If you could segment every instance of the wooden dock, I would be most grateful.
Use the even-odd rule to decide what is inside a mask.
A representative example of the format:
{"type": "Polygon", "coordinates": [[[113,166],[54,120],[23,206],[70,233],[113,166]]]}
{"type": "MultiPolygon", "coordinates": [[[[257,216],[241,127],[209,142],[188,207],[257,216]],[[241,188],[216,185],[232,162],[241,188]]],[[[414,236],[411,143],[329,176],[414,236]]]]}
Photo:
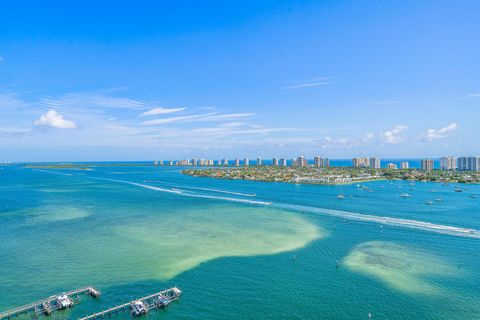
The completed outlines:
{"type": "Polygon", "coordinates": [[[102,319],[106,317],[110,317],[115,314],[122,312],[129,311],[132,316],[142,315],[148,313],[150,310],[155,309],[163,308],[180,297],[182,291],[176,287],[174,287],[169,289],[146,296],[123,304],[112,307],[106,310],[89,315],[78,319],[81,320],[85,320],[102,319]],[[141,302],[145,307],[145,312],[141,314],[135,314],[134,304],[141,302]]]}
{"type": "Polygon", "coordinates": [[[67,307],[70,307],[79,302],[79,295],[87,295],[91,296],[95,298],[99,297],[101,293],[96,289],[92,286],[85,287],[73,290],[63,293],[60,295],[54,295],[42,300],[41,300],[0,313],[0,320],[11,319],[25,314],[32,313],[37,317],[42,314],[49,316],[54,311],[59,310],[65,308],[58,304],[58,298],[64,296],[72,303],[67,307]]]}

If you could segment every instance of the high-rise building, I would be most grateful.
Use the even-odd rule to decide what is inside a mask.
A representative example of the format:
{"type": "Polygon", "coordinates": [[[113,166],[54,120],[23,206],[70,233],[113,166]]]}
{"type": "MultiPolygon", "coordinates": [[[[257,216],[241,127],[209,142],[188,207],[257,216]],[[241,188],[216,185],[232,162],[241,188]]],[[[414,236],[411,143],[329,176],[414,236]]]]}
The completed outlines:
{"type": "Polygon", "coordinates": [[[244,158],[244,163],[243,161],[244,165],[245,166],[249,166],[249,159],[248,158],[244,158]]]}
{"type": "Polygon", "coordinates": [[[262,158],[261,157],[257,157],[256,164],[258,166],[262,166],[262,158]]]}
{"type": "Polygon", "coordinates": [[[440,169],[445,170],[455,170],[457,167],[457,159],[454,157],[444,157],[440,158],[440,169]]]}
{"type": "Polygon", "coordinates": [[[470,156],[472,157],[459,157],[457,160],[457,164],[458,170],[465,171],[480,171],[480,157],[476,157],[470,156]]]}
{"type": "Polygon", "coordinates": [[[236,167],[240,166],[240,161],[238,158],[234,160],[234,164],[236,167]]]}
{"type": "Polygon", "coordinates": [[[297,159],[297,166],[300,166],[304,167],[308,165],[306,158],[303,156],[299,156],[297,159]]]}
{"type": "Polygon", "coordinates": [[[222,161],[222,165],[224,166],[228,166],[229,164],[227,159],[223,159],[222,161]]]}
{"type": "Polygon", "coordinates": [[[370,157],[369,160],[368,165],[370,168],[374,168],[377,169],[381,167],[381,162],[379,158],[375,157],[370,157]]]}
{"type": "Polygon", "coordinates": [[[191,161],[191,165],[194,166],[198,165],[197,164],[197,159],[195,158],[194,157],[191,161]]]}
{"type": "Polygon", "coordinates": [[[294,167],[298,166],[298,163],[296,158],[292,158],[291,166],[294,167]]]}
{"type": "Polygon", "coordinates": [[[421,168],[422,170],[431,171],[434,169],[434,161],[431,159],[425,159],[421,160],[421,168]]]}
{"type": "Polygon", "coordinates": [[[273,158],[272,163],[273,166],[278,166],[279,165],[278,158],[273,158]]]}
{"type": "Polygon", "coordinates": [[[352,158],[352,166],[355,167],[368,167],[369,165],[369,158],[363,157],[352,158]]]}
{"type": "Polygon", "coordinates": [[[329,167],[329,159],[327,158],[323,158],[319,156],[315,156],[314,159],[314,166],[317,167],[329,167]]]}
{"type": "Polygon", "coordinates": [[[387,168],[390,169],[397,169],[397,165],[394,163],[388,163],[387,168]]]}
{"type": "Polygon", "coordinates": [[[408,161],[405,161],[401,162],[401,169],[409,169],[409,163],[408,161]]]}
{"type": "Polygon", "coordinates": [[[282,159],[284,158],[280,159],[280,163],[278,164],[282,167],[286,167],[287,166],[287,162],[286,159],[282,159]]]}

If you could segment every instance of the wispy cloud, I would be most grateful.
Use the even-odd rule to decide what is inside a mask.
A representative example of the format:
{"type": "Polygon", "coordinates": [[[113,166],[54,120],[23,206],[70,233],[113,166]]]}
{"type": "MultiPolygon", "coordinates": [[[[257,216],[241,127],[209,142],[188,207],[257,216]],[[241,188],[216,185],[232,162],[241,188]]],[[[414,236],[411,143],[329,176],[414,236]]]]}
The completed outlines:
{"type": "Polygon", "coordinates": [[[428,129],[428,131],[424,134],[423,139],[424,140],[431,141],[445,138],[449,136],[458,128],[458,124],[454,122],[449,125],[443,128],[437,129],[428,129]]]}
{"type": "Polygon", "coordinates": [[[181,116],[165,118],[150,120],[142,122],[139,124],[146,126],[151,126],[164,124],[176,122],[181,122],[192,121],[204,117],[212,115],[214,115],[217,113],[207,113],[209,114],[189,115],[185,116],[181,116]]]}
{"type": "Polygon", "coordinates": [[[408,126],[404,125],[397,125],[392,129],[383,133],[382,136],[384,142],[390,144],[395,144],[406,141],[404,135],[403,137],[404,132],[408,129],[408,126]]]}
{"type": "Polygon", "coordinates": [[[331,77],[318,77],[316,78],[310,79],[303,82],[282,87],[282,89],[296,89],[312,87],[322,86],[334,83],[331,77]]]}
{"type": "Polygon", "coordinates": [[[20,137],[27,133],[31,131],[31,129],[29,128],[1,128],[0,126],[0,137],[20,137]]]}
{"type": "Polygon", "coordinates": [[[166,114],[174,113],[183,111],[187,109],[188,108],[169,108],[157,107],[159,108],[154,108],[147,111],[141,114],[140,116],[150,116],[166,114]]]}
{"type": "Polygon", "coordinates": [[[77,128],[77,126],[75,122],[66,119],[56,111],[52,109],[45,114],[41,116],[35,123],[36,126],[46,126],[54,128],[63,129],[73,129],[77,128]]]}
{"type": "Polygon", "coordinates": [[[41,98],[39,104],[49,108],[62,109],[91,109],[95,108],[110,109],[123,109],[144,110],[152,107],[148,103],[124,97],[113,97],[101,92],[88,92],[72,93],[66,94],[58,98],[47,97],[41,98]]]}
{"type": "Polygon", "coordinates": [[[460,100],[465,100],[475,98],[480,98],[480,92],[476,92],[478,93],[474,93],[468,94],[464,96],[457,98],[460,100]]]}
{"type": "Polygon", "coordinates": [[[145,121],[140,123],[141,125],[148,126],[152,126],[159,125],[176,122],[192,122],[194,121],[203,122],[212,121],[210,122],[230,120],[240,118],[248,117],[254,115],[254,113],[238,113],[224,114],[220,114],[216,112],[211,112],[213,113],[199,114],[189,115],[173,117],[156,119],[145,121]]]}

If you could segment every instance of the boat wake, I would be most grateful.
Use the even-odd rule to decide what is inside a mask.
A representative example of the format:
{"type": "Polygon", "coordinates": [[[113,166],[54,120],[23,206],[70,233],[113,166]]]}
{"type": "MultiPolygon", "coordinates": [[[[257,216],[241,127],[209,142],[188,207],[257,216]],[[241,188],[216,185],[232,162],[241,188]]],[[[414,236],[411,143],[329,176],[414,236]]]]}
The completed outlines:
{"type": "Polygon", "coordinates": [[[214,199],[228,201],[232,202],[253,204],[260,205],[270,205],[270,202],[245,199],[237,198],[216,196],[197,193],[175,188],[170,189],[162,188],[144,184],[134,182],[130,181],[113,179],[103,178],[93,178],[95,179],[114,182],[127,184],[147,189],[163,192],[172,193],[184,196],[190,197],[210,199],[214,199]]]}
{"type": "Polygon", "coordinates": [[[73,174],[69,174],[56,171],[52,171],[37,169],[31,169],[34,171],[45,173],[61,175],[68,176],[73,176],[73,174]]]}
{"type": "Polygon", "coordinates": [[[209,195],[174,188],[170,189],[162,188],[129,181],[103,178],[93,178],[96,179],[127,184],[147,189],[163,192],[172,193],[188,197],[213,199],[241,203],[245,203],[257,205],[271,205],[275,208],[302,213],[306,213],[332,216],[351,220],[371,222],[394,226],[404,227],[443,234],[480,239],[480,230],[475,229],[458,227],[438,224],[415,220],[365,214],[338,210],[299,205],[282,203],[275,203],[264,201],[253,200],[238,198],[209,195]]]}
{"type": "Polygon", "coordinates": [[[207,188],[196,187],[184,186],[176,186],[173,188],[181,188],[195,190],[207,191],[221,193],[235,195],[249,197],[256,197],[256,194],[251,194],[238,192],[223,190],[219,189],[207,188]]]}
{"type": "Polygon", "coordinates": [[[275,204],[272,206],[284,209],[304,213],[312,213],[322,215],[326,215],[338,217],[351,220],[373,222],[388,225],[404,227],[444,234],[480,239],[480,230],[468,228],[450,226],[415,220],[372,215],[322,208],[289,204],[275,204]]]}

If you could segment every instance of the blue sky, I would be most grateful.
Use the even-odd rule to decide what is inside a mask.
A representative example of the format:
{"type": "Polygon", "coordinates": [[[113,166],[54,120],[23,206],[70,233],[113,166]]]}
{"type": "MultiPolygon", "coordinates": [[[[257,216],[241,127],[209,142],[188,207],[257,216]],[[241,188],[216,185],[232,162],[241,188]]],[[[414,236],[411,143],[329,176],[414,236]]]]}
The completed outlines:
{"type": "Polygon", "coordinates": [[[480,116],[480,18],[480,1],[464,1],[111,1],[14,1],[3,3],[0,18],[0,161],[142,160],[193,157],[213,158],[314,156],[319,155],[335,158],[369,155],[383,157],[434,157],[444,155],[480,154],[479,130],[480,116]]]}

